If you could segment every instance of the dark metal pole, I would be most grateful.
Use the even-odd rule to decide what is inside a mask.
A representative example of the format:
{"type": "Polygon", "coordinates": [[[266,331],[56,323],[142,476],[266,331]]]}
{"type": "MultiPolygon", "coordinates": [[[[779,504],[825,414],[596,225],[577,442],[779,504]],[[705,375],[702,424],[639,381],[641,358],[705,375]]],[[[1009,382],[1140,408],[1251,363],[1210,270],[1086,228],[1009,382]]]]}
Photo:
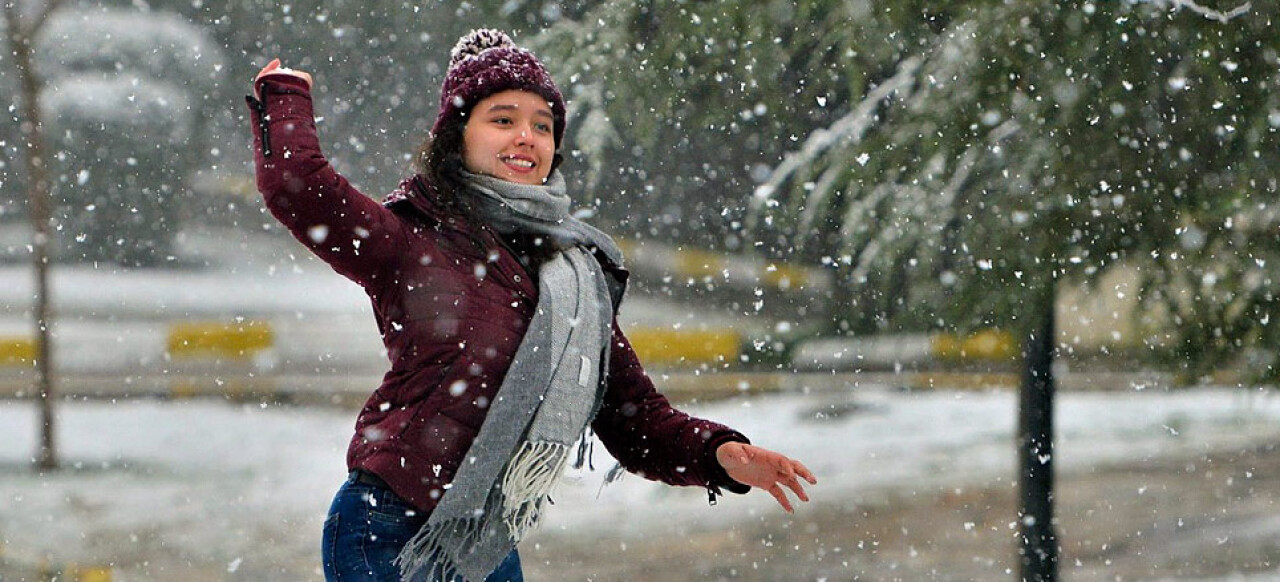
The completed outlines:
{"type": "Polygon", "coordinates": [[[1025,582],[1053,582],[1057,579],[1058,545],[1053,523],[1054,484],[1053,479],[1053,418],[1055,386],[1052,370],[1055,331],[1054,314],[1056,292],[1054,275],[1048,274],[1040,283],[1046,287],[1033,295],[1037,298],[1028,311],[1030,316],[1025,337],[1024,370],[1021,385],[1019,408],[1019,479],[1021,498],[1020,517],[1020,581],[1025,582]]]}

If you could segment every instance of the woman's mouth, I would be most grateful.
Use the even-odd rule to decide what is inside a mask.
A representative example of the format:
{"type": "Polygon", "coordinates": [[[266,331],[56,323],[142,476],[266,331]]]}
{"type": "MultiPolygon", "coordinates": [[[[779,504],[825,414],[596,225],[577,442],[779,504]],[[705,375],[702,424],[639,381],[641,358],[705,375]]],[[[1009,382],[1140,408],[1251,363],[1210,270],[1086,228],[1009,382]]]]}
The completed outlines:
{"type": "Polygon", "coordinates": [[[501,156],[500,159],[505,165],[521,172],[532,170],[535,166],[535,162],[531,159],[520,156],[501,156]]]}

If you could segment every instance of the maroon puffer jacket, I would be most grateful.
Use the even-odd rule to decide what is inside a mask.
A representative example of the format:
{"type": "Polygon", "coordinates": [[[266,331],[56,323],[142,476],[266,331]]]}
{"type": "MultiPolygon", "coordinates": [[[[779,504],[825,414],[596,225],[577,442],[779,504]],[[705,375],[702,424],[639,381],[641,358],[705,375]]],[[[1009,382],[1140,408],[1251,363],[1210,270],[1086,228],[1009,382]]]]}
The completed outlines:
{"type": "MultiPolygon", "coordinates": [[[[285,75],[272,75],[258,81],[260,99],[248,98],[254,130],[257,183],[269,210],[296,238],[339,273],[362,286],[370,298],[392,367],[360,412],[347,455],[348,469],[362,468],[379,476],[400,496],[426,513],[433,508],[479,430],[519,344],[537,301],[537,286],[522,263],[490,230],[449,209],[418,176],[405,181],[385,205],[362,195],[330,166],[320,151],[309,92],[304,81],[285,75]]],[[[654,387],[615,320],[606,393],[592,427],[607,448],[628,470],[665,483],[744,492],[749,488],[730,479],[715,459],[714,449],[724,442],[748,440],[733,429],[677,411],[654,387]]]]}

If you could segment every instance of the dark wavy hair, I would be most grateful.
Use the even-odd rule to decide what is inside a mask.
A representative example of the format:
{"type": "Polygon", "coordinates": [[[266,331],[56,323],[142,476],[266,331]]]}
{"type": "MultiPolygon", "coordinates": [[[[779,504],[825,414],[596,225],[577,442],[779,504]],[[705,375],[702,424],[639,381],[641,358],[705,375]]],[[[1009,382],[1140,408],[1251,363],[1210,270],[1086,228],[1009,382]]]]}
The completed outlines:
{"type": "Polygon", "coordinates": [[[426,138],[420,146],[414,158],[414,170],[441,194],[441,198],[452,206],[461,208],[459,193],[464,189],[459,172],[463,167],[463,154],[464,134],[467,118],[463,116],[453,116],[441,125],[437,134],[428,133],[426,138]]]}

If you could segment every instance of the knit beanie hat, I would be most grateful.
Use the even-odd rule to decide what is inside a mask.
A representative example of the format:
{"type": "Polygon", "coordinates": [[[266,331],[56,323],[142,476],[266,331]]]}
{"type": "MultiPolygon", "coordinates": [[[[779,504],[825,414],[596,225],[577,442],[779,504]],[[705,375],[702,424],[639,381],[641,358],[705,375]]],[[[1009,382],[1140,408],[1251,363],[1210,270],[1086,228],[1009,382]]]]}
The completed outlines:
{"type": "Polygon", "coordinates": [[[442,87],[439,112],[432,131],[437,136],[448,119],[467,115],[475,104],[493,94],[508,90],[522,90],[535,93],[547,99],[554,118],[554,139],[558,150],[565,130],[566,111],[563,97],[545,67],[530,51],[517,47],[506,33],[494,29],[479,29],[462,36],[452,50],[450,62],[442,87]]]}

